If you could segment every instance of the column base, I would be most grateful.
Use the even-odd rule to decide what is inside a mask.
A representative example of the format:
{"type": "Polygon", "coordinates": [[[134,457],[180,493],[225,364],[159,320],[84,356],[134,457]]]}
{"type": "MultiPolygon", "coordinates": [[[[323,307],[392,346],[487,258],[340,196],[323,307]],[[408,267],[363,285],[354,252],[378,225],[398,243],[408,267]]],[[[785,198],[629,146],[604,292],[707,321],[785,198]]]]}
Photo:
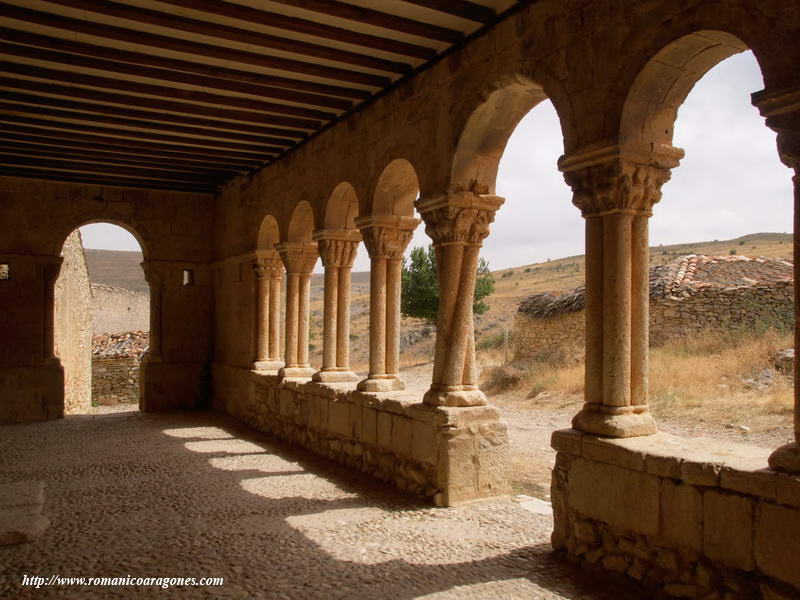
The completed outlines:
{"type": "Polygon", "coordinates": [[[794,442],[782,446],[776,449],[770,456],[768,460],[769,467],[774,470],[795,474],[800,474],[800,443],[794,442]]]}
{"type": "Polygon", "coordinates": [[[623,438],[650,435],[657,432],[657,427],[655,421],[646,407],[642,407],[641,412],[628,412],[620,414],[606,414],[598,411],[593,404],[585,404],[581,411],[572,419],[572,428],[588,433],[609,437],[623,438]]]}
{"type": "Polygon", "coordinates": [[[316,371],[311,367],[300,366],[298,367],[284,367],[278,370],[278,376],[284,379],[295,378],[300,378],[307,379],[312,377],[316,371]]]}
{"type": "Polygon", "coordinates": [[[322,370],[315,373],[312,377],[312,381],[324,383],[335,383],[354,382],[359,380],[359,377],[353,372],[349,370],[322,370]]]}
{"type": "Polygon", "coordinates": [[[379,392],[400,391],[405,389],[405,385],[396,375],[388,375],[378,376],[372,375],[358,383],[357,388],[359,391],[372,392],[379,392]]]}
{"type": "Polygon", "coordinates": [[[487,400],[485,394],[475,386],[450,386],[435,384],[424,394],[423,401],[426,404],[436,406],[463,407],[487,405],[487,400]]]}
{"type": "Polygon", "coordinates": [[[262,372],[275,372],[280,369],[284,367],[285,362],[278,360],[267,360],[263,361],[257,361],[253,363],[252,370],[262,372]]]}

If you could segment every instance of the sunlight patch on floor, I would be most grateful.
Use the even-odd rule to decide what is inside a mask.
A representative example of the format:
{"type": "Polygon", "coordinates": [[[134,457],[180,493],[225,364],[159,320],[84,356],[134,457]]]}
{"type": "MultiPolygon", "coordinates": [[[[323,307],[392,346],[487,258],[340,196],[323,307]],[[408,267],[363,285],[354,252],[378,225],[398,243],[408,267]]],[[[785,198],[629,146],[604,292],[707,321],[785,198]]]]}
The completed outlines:
{"type": "Polygon", "coordinates": [[[276,475],[265,477],[259,477],[242,480],[240,484],[243,489],[253,494],[266,498],[274,499],[293,498],[304,498],[315,501],[324,501],[339,500],[359,497],[357,493],[345,491],[334,483],[323,478],[316,474],[304,473],[302,474],[276,475]]]}
{"type": "Polygon", "coordinates": [[[232,434],[218,427],[183,427],[163,430],[164,434],[172,437],[183,438],[216,439],[229,439],[234,437],[232,434]]]}
{"type": "Polygon", "coordinates": [[[304,470],[299,463],[286,460],[276,455],[275,454],[247,454],[235,456],[212,458],[209,461],[212,467],[226,471],[234,471],[255,470],[265,472],[300,472],[304,470]]]}
{"type": "Polygon", "coordinates": [[[184,445],[190,451],[201,453],[249,454],[264,453],[267,449],[254,443],[244,440],[230,438],[232,439],[219,439],[203,441],[186,442],[184,445]]]}

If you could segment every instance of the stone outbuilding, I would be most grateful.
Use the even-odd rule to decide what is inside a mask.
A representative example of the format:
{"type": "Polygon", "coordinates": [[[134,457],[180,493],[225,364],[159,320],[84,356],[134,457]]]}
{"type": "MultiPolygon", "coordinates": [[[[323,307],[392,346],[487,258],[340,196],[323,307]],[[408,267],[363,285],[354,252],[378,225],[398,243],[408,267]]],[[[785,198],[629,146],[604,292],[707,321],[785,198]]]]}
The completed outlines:
{"type": "MultiPolygon", "coordinates": [[[[781,259],[732,255],[726,256],[709,256],[689,254],[675,259],[667,264],[650,267],[649,284],[649,338],[651,346],[658,346],[671,339],[711,331],[763,331],[769,328],[787,331],[794,327],[793,264],[781,259]]],[[[514,325],[514,356],[519,359],[529,358],[573,362],[583,359],[585,346],[585,285],[566,293],[545,292],[532,295],[519,304],[514,325]]]]}

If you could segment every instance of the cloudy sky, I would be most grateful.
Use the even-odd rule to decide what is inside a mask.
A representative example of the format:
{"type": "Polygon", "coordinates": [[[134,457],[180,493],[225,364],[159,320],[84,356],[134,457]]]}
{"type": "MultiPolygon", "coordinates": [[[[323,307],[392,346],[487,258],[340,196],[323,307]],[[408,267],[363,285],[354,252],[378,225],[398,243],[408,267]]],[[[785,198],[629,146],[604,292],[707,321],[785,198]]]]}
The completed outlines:
{"type": "MultiPolygon", "coordinates": [[[[792,225],[791,173],[777,158],[774,133],[767,129],[757,111],[750,103],[749,94],[764,87],[753,53],[747,52],[728,59],[713,69],[695,87],[680,110],[673,143],[686,151],[686,156],[663,189],[663,200],[655,207],[650,229],[651,245],[726,239],[757,232],[790,232],[792,225]]],[[[571,193],[556,167],[557,159],[563,152],[562,138],[555,111],[549,101],[539,105],[524,118],[510,139],[499,169],[497,193],[507,199],[498,214],[482,253],[493,270],[583,253],[583,224],[578,211],[571,203],[571,193]]],[[[132,236],[117,226],[98,224],[81,228],[85,247],[138,251],[138,244],[132,236]]],[[[355,265],[356,270],[368,270],[368,259],[362,247],[355,265]]],[[[429,240],[420,226],[410,246],[428,244],[429,240]]]]}

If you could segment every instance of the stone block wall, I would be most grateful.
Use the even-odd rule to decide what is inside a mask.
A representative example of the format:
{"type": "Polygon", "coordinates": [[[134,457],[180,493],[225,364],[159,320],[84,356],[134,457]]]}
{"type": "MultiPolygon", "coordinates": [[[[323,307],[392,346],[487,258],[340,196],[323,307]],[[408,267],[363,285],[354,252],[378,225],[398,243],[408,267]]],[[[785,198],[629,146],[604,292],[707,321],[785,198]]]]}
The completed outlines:
{"type": "Polygon", "coordinates": [[[93,309],[92,314],[93,331],[95,335],[100,334],[124,331],[148,331],[150,326],[150,304],[149,295],[145,293],[98,284],[92,284],[93,309]]]}
{"type": "Polygon", "coordinates": [[[404,491],[428,498],[438,505],[451,505],[474,499],[510,493],[507,470],[509,445],[506,423],[501,420],[499,410],[491,406],[456,408],[426,406],[414,395],[401,392],[369,393],[355,391],[355,384],[322,384],[301,380],[281,380],[275,375],[268,375],[220,365],[215,370],[216,381],[239,379],[239,390],[245,385],[250,389],[227,404],[227,411],[255,428],[300,445],[318,454],[391,484],[404,491]],[[248,377],[247,384],[242,379],[243,373],[248,377]]]}
{"type": "MultiPolygon", "coordinates": [[[[765,285],[722,288],[709,286],[686,298],[659,298],[650,300],[650,345],[657,346],[675,338],[717,330],[758,331],[770,326],[790,331],[794,326],[794,303],[793,283],[789,281],[765,285]]],[[[565,362],[578,362],[584,359],[585,310],[545,317],[533,317],[521,312],[516,313],[514,331],[514,354],[516,358],[542,358],[563,357],[565,362]]]]}
{"type": "Polygon", "coordinates": [[[130,404],[139,402],[139,382],[140,364],[139,359],[135,357],[93,358],[92,363],[92,402],[99,405],[130,404]]]}
{"type": "Polygon", "coordinates": [[[88,270],[79,230],[75,230],[67,237],[62,250],[63,261],[55,285],[54,324],[54,350],[59,359],[64,371],[64,414],[84,411],[91,406],[92,371],[91,358],[91,338],[92,300],[88,270]]]}
{"type": "Polygon", "coordinates": [[[684,439],[664,433],[635,438],[619,439],[600,438],[571,429],[554,432],[551,445],[558,451],[551,486],[555,522],[552,539],[554,547],[576,561],[596,566],[634,578],[656,593],[678,598],[783,599],[800,597],[800,478],[768,470],[769,449],[702,438],[684,439]]]}

